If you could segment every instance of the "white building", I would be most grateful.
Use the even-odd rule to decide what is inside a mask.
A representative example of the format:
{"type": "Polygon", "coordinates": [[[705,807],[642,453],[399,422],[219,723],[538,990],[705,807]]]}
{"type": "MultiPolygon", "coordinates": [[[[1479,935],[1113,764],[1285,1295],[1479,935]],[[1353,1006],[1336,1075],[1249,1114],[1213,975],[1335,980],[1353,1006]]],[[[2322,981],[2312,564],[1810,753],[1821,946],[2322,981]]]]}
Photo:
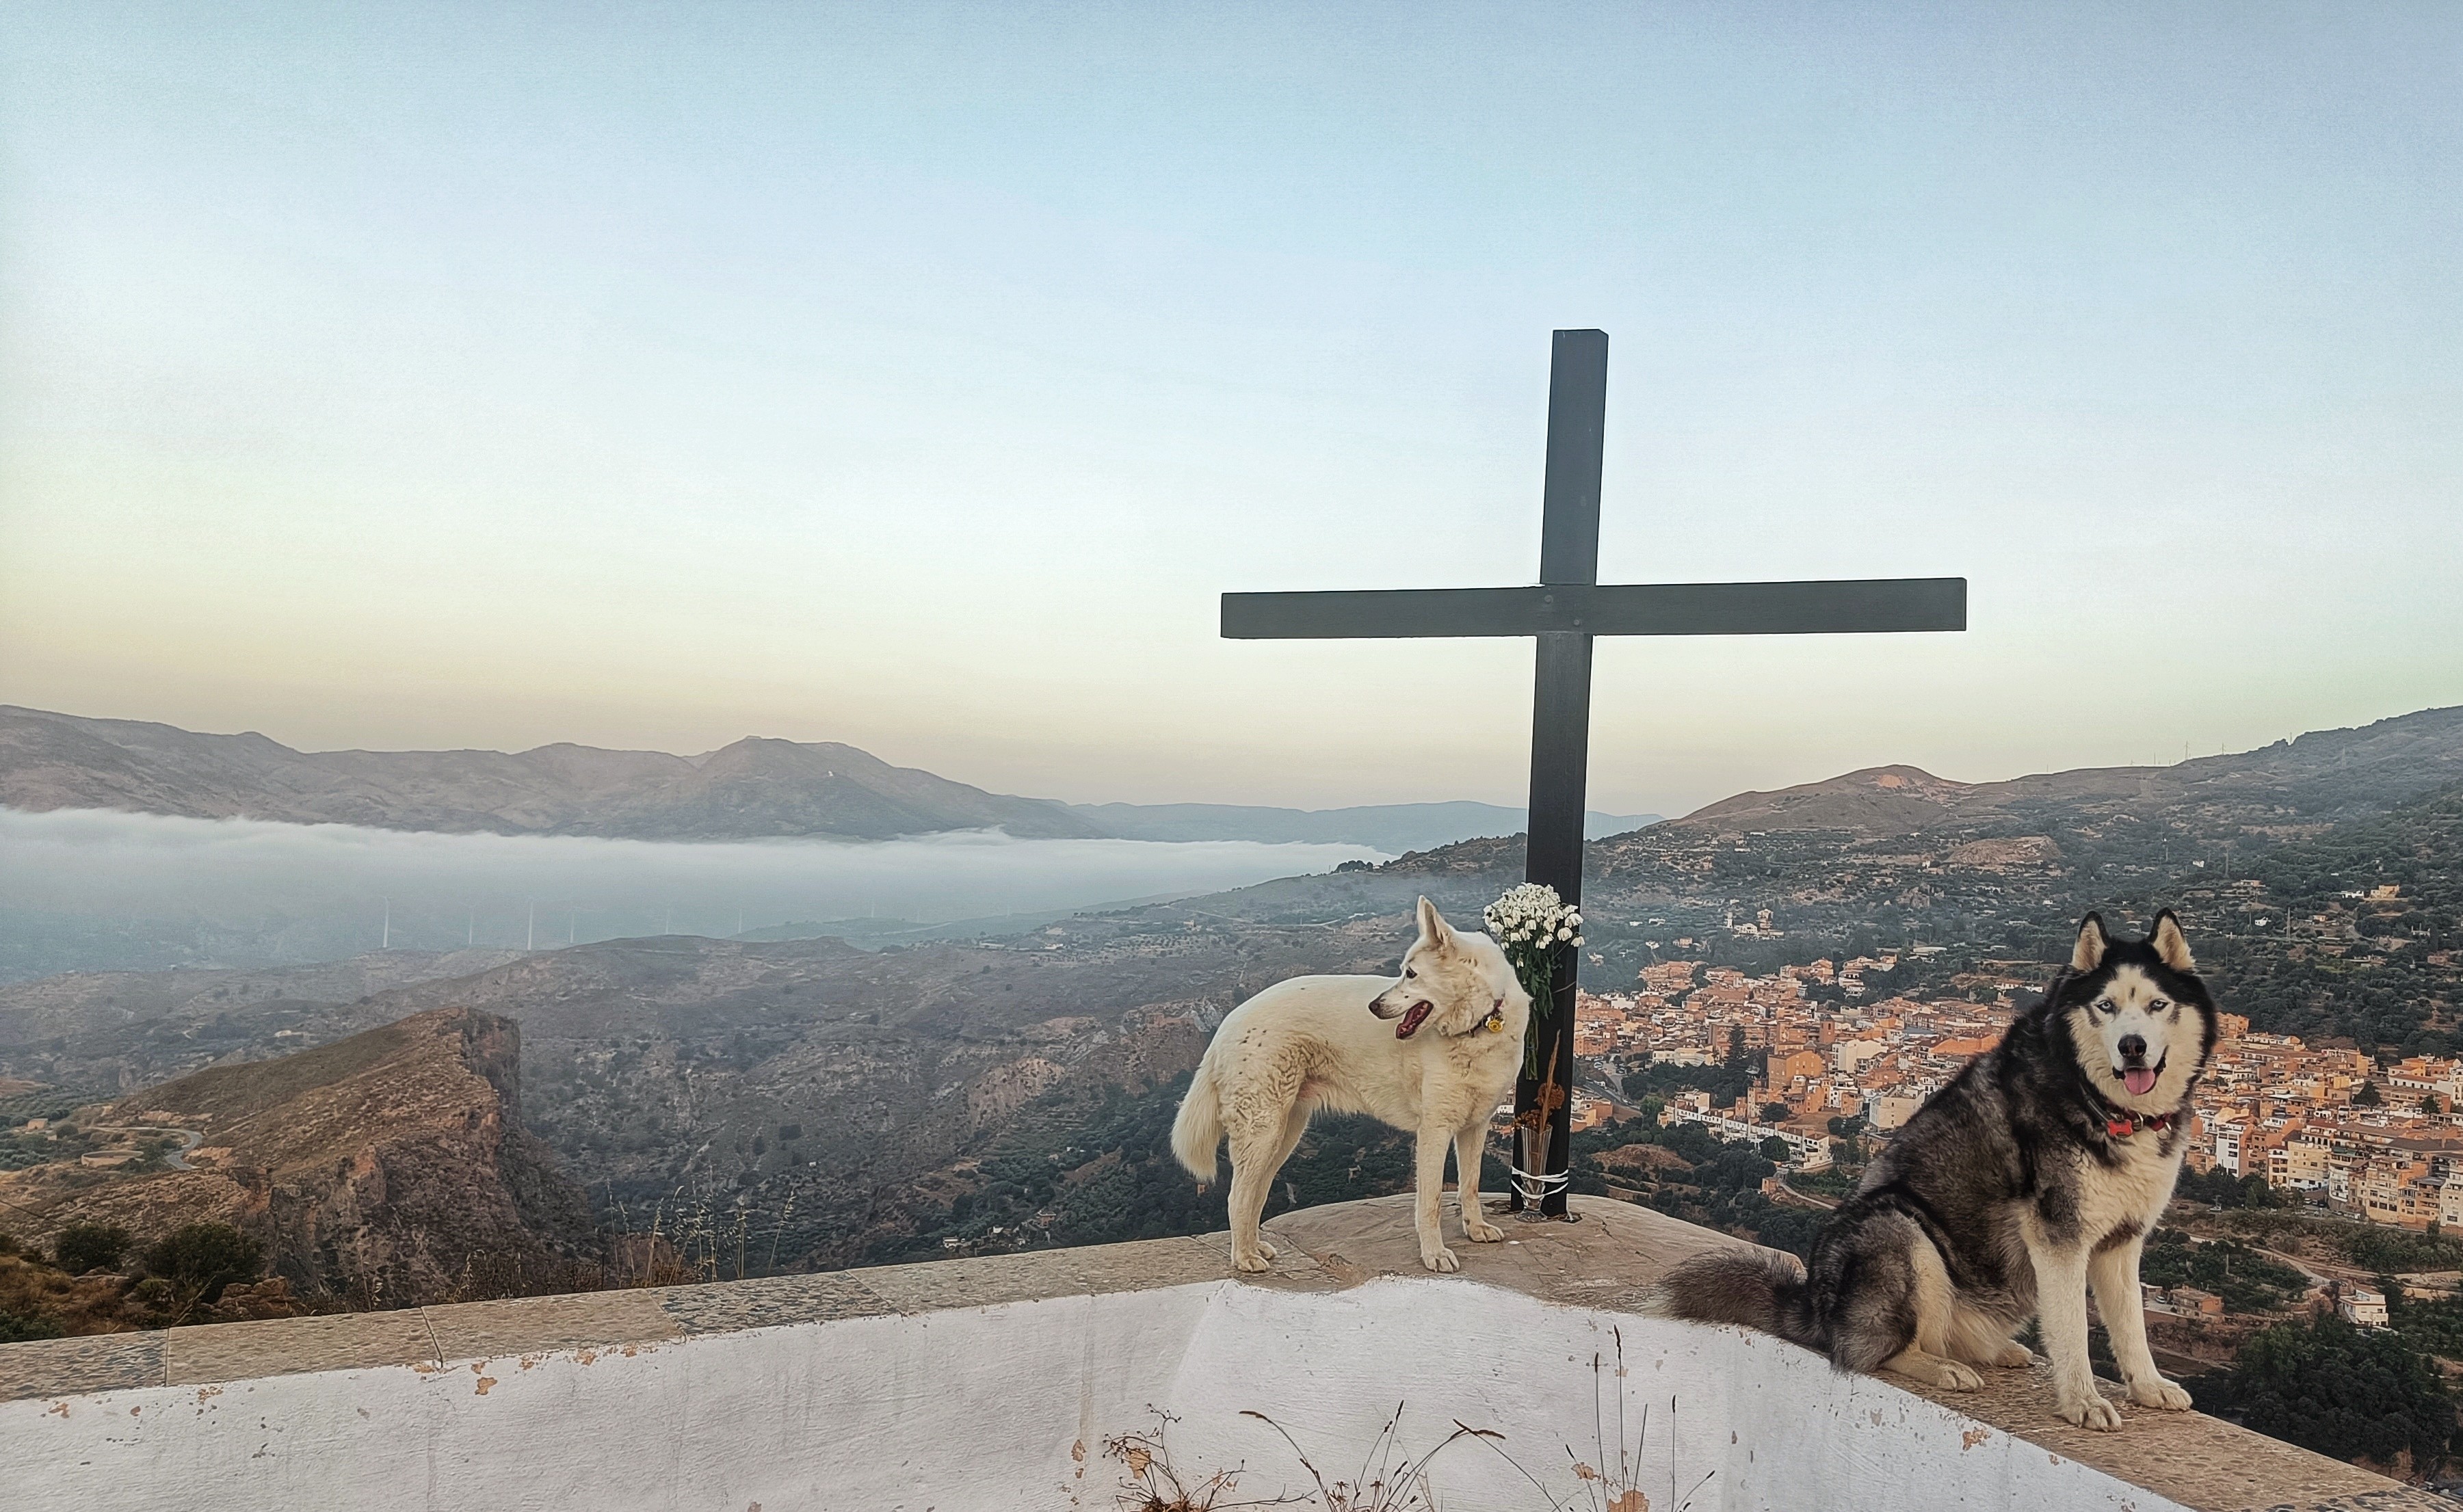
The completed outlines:
{"type": "Polygon", "coordinates": [[[2212,1156],[2216,1166],[2236,1177],[2241,1176],[2241,1148],[2244,1132],[2243,1126],[2237,1120],[2218,1120],[2214,1127],[2212,1156]]]}

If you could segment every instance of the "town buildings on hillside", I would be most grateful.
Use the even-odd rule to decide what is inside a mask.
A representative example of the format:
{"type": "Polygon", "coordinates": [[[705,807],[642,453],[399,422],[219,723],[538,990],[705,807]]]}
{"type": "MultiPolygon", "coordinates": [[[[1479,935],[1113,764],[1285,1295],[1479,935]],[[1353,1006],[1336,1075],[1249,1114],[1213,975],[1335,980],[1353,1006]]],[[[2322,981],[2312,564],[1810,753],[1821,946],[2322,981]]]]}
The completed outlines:
{"type": "MultiPolygon", "coordinates": [[[[1750,1069],[1750,1087],[1731,1102],[1716,1105],[1706,1091],[1678,1093],[1680,1109],[1724,1127],[1767,1126],[1809,1138],[1823,1135],[1833,1118],[1857,1117],[1885,1134],[1899,1127],[1971,1059],[1999,1042],[2028,983],[1984,980],[1970,983],[1968,999],[1921,1000],[1888,991],[1895,956],[1786,966],[1758,978],[1689,961],[1661,961],[1645,968],[1634,992],[1578,995],[1577,1051],[1614,1077],[1655,1064],[1710,1068],[1740,1061],[1750,1069]],[[1785,1104],[1785,1118],[1766,1116],[1774,1104],[1785,1104]]],[[[2310,1048],[2296,1037],[2251,1032],[2245,1017],[2225,1013],[2213,1063],[2198,1092],[2190,1169],[2263,1177],[2273,1189],[2371,1220],[2416,1229],[2463,1226],[2463,1061],[2416,1056],[2382,1069],[2365,1051],[2310,1048]]]]}

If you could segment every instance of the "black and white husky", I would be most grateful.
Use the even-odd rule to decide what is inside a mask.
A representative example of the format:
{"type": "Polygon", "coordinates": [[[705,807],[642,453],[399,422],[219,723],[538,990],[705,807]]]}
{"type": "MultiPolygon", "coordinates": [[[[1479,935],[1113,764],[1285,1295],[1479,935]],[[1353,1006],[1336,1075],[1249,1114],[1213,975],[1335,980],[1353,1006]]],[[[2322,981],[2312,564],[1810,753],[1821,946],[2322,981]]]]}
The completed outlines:
{"type": "Polygon", "coordinates": [[[1748,1325],[1826,1353],[1842,1370],[1888,1370],[1953,1391],[1980,1387],[1976,1366],[2024,1367],[2033,1356],[2012,1337],[2034,1315],[2053,1367],[2057,1412],[2073,1424],[2118,1429],[2121,1415],[2096,1390],[2089,1364],[2086,1295],[2091,1286],[2131,1400],[2146,1406],[2185,1411],[2191,1397],[2157,1372],[2147,1344],[2138,1281],[2141,1251],[2171,1195],[2190,1132],[2190,1099],[2215,1043],[2215,1011],[2174,914],[2164,910],[2145,940],[2113,940],[2097,914],[2082,920],[2069,966],[1995,1048],[1975,1059],[1907,1122],[1819,1234],[1803,1273],[1791,1257],[1727,1252],[1684,1263],[1666,1278],[1654,1310],[1689,1319],[1748,1325]]]}

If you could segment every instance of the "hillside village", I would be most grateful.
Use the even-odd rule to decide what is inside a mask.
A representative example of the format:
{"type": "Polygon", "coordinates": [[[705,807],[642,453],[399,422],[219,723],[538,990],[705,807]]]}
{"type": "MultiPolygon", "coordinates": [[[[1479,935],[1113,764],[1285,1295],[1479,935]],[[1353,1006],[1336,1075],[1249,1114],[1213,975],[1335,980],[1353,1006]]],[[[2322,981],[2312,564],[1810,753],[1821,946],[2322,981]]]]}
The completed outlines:
{"type": "MultiPolygon", "coordinates": [[[[1889,992],[1896,956],[1790,965],[1763,977],[1679,959],[1646,967],[1639,991],[1580,996],[1577,1050],[1620,1083],[1646,1069],[1740,1066],[1750,1072],[1743,1091],[1722,1102],[1704,1090],[1677,1091],[1665,1116],[1721,1115],[1740,1132],[1748,1125],[1815,1142],[1847,1119],[1886,1134],[2004,1033],[2029,983],[1995,982],[1992,1001],[1921,1000],[1889,992]]],[[[2269,1189],[2351,1217],[2420,1230],[2463,1225],[2463,1060],[2416,1054],[2386,1066],[2360,1049],[2311,1048],[2296,1036],[2252,1032],[2247,1017],[2225,1011],[2213,1064],[2196,1097],[2198,1119],[2187,1169],[2264,1179],[2269,1189]]],[[[1587,1097],[1577,1113],[1587,1126],[1606,1121],[1614,1106],[1587,1097]]],[[[1656,1077],[1664,1086],[1683,1082],[1681,1071],[1656,1077]]]]}

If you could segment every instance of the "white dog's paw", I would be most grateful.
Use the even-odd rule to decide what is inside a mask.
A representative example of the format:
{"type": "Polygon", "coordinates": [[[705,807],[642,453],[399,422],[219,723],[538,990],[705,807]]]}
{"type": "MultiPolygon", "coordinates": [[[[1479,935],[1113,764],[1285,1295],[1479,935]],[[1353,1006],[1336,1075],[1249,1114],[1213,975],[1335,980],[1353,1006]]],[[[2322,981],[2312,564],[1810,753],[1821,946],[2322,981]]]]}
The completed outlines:
{"type": "Polygon", "coordinates": [[[1504,1229],[1485,1220],[1475,1212],[1467,1212],[1464,1216],[1465,1236],[1470,1242],[1485,1243],[1501,1242],[1505,1237],[1504,1229]]]}
{"type": "Polygon", "coordinates": [[[1255,1252],[1264,1262],[1272,1262],[1278,1257],[1279,1251],[1275,1246],[1262,1238],[1256,1242],[1255,1252]]]}
{"type": "Polygon", "coordinates": [[[1271,1270],[1271,1254],[1264,1252],[1253,1252],[1246,1254],[1235,1254],[1233,1262],[1236,1270],[1248,1273],[1261,1273],[1271,1270]]]}
{"type": "Polygon", "coordinates": [[[1425,1267],[1431,1271],[1445,1273],[1457,1272],[1460,1268],[1459,1258],[1450,1250],[1440,1245],[1433,1248],[1424,1248],[1421,1257],[1425,1267]]]}
{"type": "Polygon", "coordinates": [[[2119,1409],[2099,1394],[2090,1393],[2082,1398],[2060,1402],[2056,1406],[2060,1415],[2071,1423],[2093,1430],[2113,1431],[2121,1428],[2123,1420],[2119,1409]]]}
{"type": "Polygon", "coordinates": [[[2160,1377],[2132,1383],[2129,1389],[2131,1399],[2140,1405],[2169,1411],[2189,1411],[2192,1406],[2192,1398],[2186,1390],[2174,1383],[2160,1377]]]}
{"type": "Polygon", "coordinates": [[[1955,1391],[1972,1391],[1979,1389],[1983,1385],[1982,1377],[1972,1368],[1959,1362],[1944,1359],[1937,1364],[1933,1383],[1944,1389],[1955,1391]]]}
{"type": "Polygon", "coordinates": [[[1998,1367],[2008,1369],[2023,1369],[2034,1363],[2035,1355],[2024,1346],[2013,1341],[2005,1345],[1993,1363],[1998,1367]]]}

